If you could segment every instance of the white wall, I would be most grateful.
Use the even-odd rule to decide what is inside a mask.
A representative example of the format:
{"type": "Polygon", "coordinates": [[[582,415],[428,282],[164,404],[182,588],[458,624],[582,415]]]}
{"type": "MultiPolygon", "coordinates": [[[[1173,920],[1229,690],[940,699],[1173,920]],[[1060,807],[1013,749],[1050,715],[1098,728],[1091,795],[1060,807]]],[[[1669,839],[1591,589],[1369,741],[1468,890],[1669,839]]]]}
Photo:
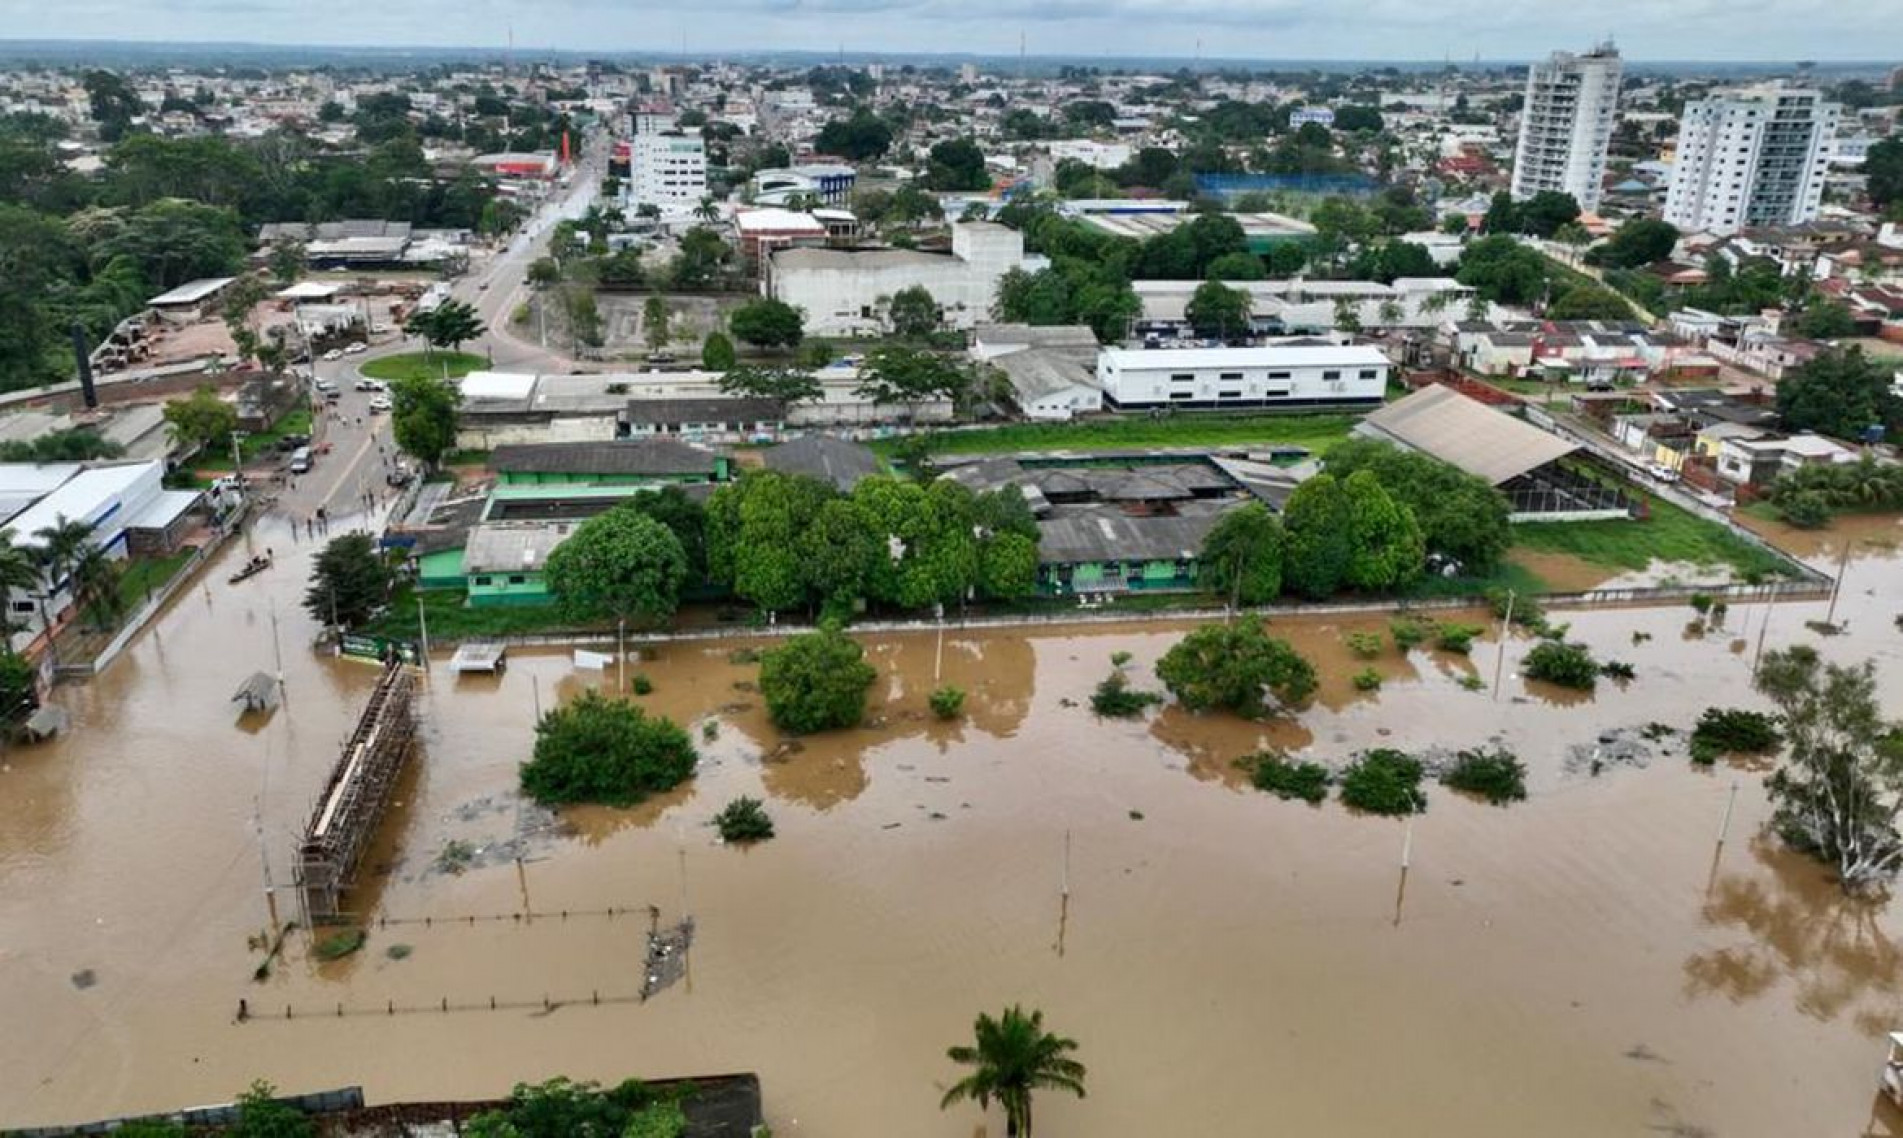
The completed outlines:
{"type": "Polygon", "coordinates": [[[1206,404],[1246,405],[1324,401],[1381,400],[1392,366],[1388,362],[1304,364],[1237,362],[1206,365],[1168,361],[1171,352],[1106,352],[1099,358],[1098,377],[1107,398],[1122,408],[1206,404]]]}

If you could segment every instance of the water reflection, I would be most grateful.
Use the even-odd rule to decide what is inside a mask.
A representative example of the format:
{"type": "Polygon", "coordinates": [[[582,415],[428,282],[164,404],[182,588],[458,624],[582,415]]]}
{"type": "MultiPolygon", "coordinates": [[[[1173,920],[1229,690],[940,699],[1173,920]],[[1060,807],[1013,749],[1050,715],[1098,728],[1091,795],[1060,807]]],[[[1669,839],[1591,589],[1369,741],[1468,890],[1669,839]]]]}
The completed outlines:
{"type": "Polygon", "coordinates": [[[1185,759],[1185,769],[1196,779],[1239,789],[1250,786],[1249,774],[1237,766],[1237,760],[1256,752],[1278,750],[1294,753],[1312,746],[1315,736],[1299,719],[1280,717],[1257,721],[1225,713],[1193,713],[1172,702],[1157,712],[1147,725],[1150,735],[1185,759]]]}
{"type": "Polygon", "coordinates": [[[1792,987],[1797,1010],[1814,1019],[1832,1021],[1850,1012],[1860,1031],[1873,1036],[1892,1029],[1890,1016],[1903,989],[1903,952],[1884,927],[1885,901],[1846,896],[1821,864],[1784,849],[1772,836],[1758,835],[1747,845],[1761,872],[1720,874],[1700,914],[1705,924],[1746,934],[1738,942],[1693,954],[1685,963],[1686,990],[1693,996],[1721,995],[1734,1001],[1760,998],[1787,981],[1792,987]]]}

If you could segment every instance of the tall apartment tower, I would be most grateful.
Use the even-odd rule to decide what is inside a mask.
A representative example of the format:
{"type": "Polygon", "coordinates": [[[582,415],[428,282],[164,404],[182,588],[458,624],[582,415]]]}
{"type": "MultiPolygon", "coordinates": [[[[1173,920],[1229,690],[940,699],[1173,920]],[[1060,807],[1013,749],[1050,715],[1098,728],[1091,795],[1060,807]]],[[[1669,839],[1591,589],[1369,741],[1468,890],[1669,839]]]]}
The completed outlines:
{"type": "Polygon", "coordinates": [[[1817,90],[1764,86],[1727,93],[1689,104],[1684,111],[1663,218],[1683,231],[1729,235],[1747,228],[1797,224],[1817,218],[1842,107],[1825,101],[1817,90]]]}
{"type": "Polygon", "coordinates": [[[1557,51],[1548,60],[1529,69],[1511,187],[1512,197],[1521,201],[1543,190],[1570,193],[1585,212],[1596,212],[1601,198],[1608,146],[1613,130],[1622,74],[1622,61],[1612,43],[1606,42],[1581,55],[1557,51]]]}

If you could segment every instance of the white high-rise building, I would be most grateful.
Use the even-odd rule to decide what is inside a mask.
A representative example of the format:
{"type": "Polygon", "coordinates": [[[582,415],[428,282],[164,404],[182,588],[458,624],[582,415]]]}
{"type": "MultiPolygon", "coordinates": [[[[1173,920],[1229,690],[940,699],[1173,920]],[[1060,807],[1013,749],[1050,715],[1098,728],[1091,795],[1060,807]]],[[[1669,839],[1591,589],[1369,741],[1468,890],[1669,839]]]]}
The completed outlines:
{"type": "Polygon", "coordinates": [[[1581,55],[1557,51],[1544,63],[1529,68],[1510,193],[1517,200],[1524,200],[1543,190],[1571,194],[1585,212],[1596,212],[1601,198],[1609,142],[1613,133],[1623,65],[1615,47],[1608,41],[1581,55]]]}
{"type": "Polygon", "coordinates": [[[1797,224],[1817,218],[1841,110],[1815,90],[1762,86],[1726,93],[1688,105],[1684,111],[1663,218],[1683,231],[1729,235],[1746,228],[1797,224]]]}
{"type": "Polygon", "coordinates": [[[630,175],[627,201],[634,206],[651,204],[665,209],[670,206],[696,205],[707,192],[705,144],[699,133],[637,133],[630,141],[630,175]]]}

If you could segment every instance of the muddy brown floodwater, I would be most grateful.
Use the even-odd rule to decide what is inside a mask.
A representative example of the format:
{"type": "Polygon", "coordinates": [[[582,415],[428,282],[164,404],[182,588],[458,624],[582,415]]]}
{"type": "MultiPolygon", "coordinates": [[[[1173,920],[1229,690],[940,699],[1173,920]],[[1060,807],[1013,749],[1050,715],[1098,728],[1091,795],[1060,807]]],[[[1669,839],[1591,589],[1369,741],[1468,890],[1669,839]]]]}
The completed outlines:
{"type": "MultiPolygon", "coordinates": [[[[267,527],[279,563],[248,583],[191,591],[102,680],[58,692],[74,729],[52,744],[7,752],[0,778],[0,1122],[31,1125],[225,1099],[256,1077],[299,1091],[361,1083],[373,1100],[493,1096],[520,1079],[759,1071],[777,1134],[973,1136],[979,1113],[936,1107],[974,1013],[1023,1001],[1081,1044],[1090,1097],[1038,1101],[1050,1134],[1835,1135],[1903,1133],[1873,1092],[1883,1033],[1903,1018],[1897,908],[1842,900],[1818,868],[1755,836],[1766,813],[1759,771],[1610,764],[1595,778],[1565,756],[1609,728],[1690,723],[1707,704],[1749,704],[1749,651],[1768,615],[1762,605],[1732,609],[1725,629],[1688,638],[1686,608],[1568,613],[1575,636],[1638,668],[1638,681],[1583,700],[1527,687],[1513,673],[1525,641],[1509,641],[1501,694],[1462,690],[1463,675],[1494,676],[1493,632],[1468,657],[1387,655],[1379,693],[1355,693],[1344,635],[1385,620],[1277,621],[1328,673],[1314,707],[1292,720],[1259,725],[1165,708],[1143,721],[1098,722],[1086,698],[1121,649],[1140,684],[1181,628],[1159,624],[946,637],[942,678],[969,691],[968,718],[946,726],[925,712],[937,652],[931,635],[869,638],[881,676],[868,726],[783,748],[730,645],[665,645],[637,666],[656,686],[642,703],[714,734],[692,784],[634,811],[579,810],[557,821],[515,799],[514,770],[531,746],[533,702],[566,699],[609,676],[574,671],[566,655],[516,653],[504,677],[455,681],[439,666],[421,700],[423,746],[353,903],[374,916],[431,923],[376,925],[358,957],[319,967],[302,935],[264,983],[247,940],[265,924],[260,846],[281,881],[295,837],[375,670],[312,656],[298,599],[312,550],[267,527]],[[1496,810],[1434,788],[1402,879],[1403,823],[1274,800],[1247,787],[1233,759],[1270,745],[1338,761],[1360,746],[1474,745],[1498,736],[1532,765],[1530,802],[1496,810]],[[640,989],[647,905],[698,921],[687,978],[644,1003],[611,1001],[640,989]],[[229,696],[246,673],[271,666],[271,604],[283,627],[289,696],[268,722],[240,726],[229,696]],[[707,819],[739,793],[766,797],[780,836],[748,851],[719,846],[707,819]],[[436,867],[451,840],[473,852],[460,874],[436,867]],[[1728,843],[1716,841],[1732,783],[1741,787],[1728,843]],[[521,911],[538,919],[459,924],[454,918],[521,911]],[[361,1014],[447,1002],[485,1010],[361,1014]],[[240,997],[259,1018],[234,1023],[240,997]]],[[[1889,711],[1903,714],[1903,567],[1874,546],[1852,557],[1833,639],[1805,631],[1823,604],[1782,605],[1769,614],[1768,644],[1815,643],[1833,660],[1876,658],[1889,711]]]]}

